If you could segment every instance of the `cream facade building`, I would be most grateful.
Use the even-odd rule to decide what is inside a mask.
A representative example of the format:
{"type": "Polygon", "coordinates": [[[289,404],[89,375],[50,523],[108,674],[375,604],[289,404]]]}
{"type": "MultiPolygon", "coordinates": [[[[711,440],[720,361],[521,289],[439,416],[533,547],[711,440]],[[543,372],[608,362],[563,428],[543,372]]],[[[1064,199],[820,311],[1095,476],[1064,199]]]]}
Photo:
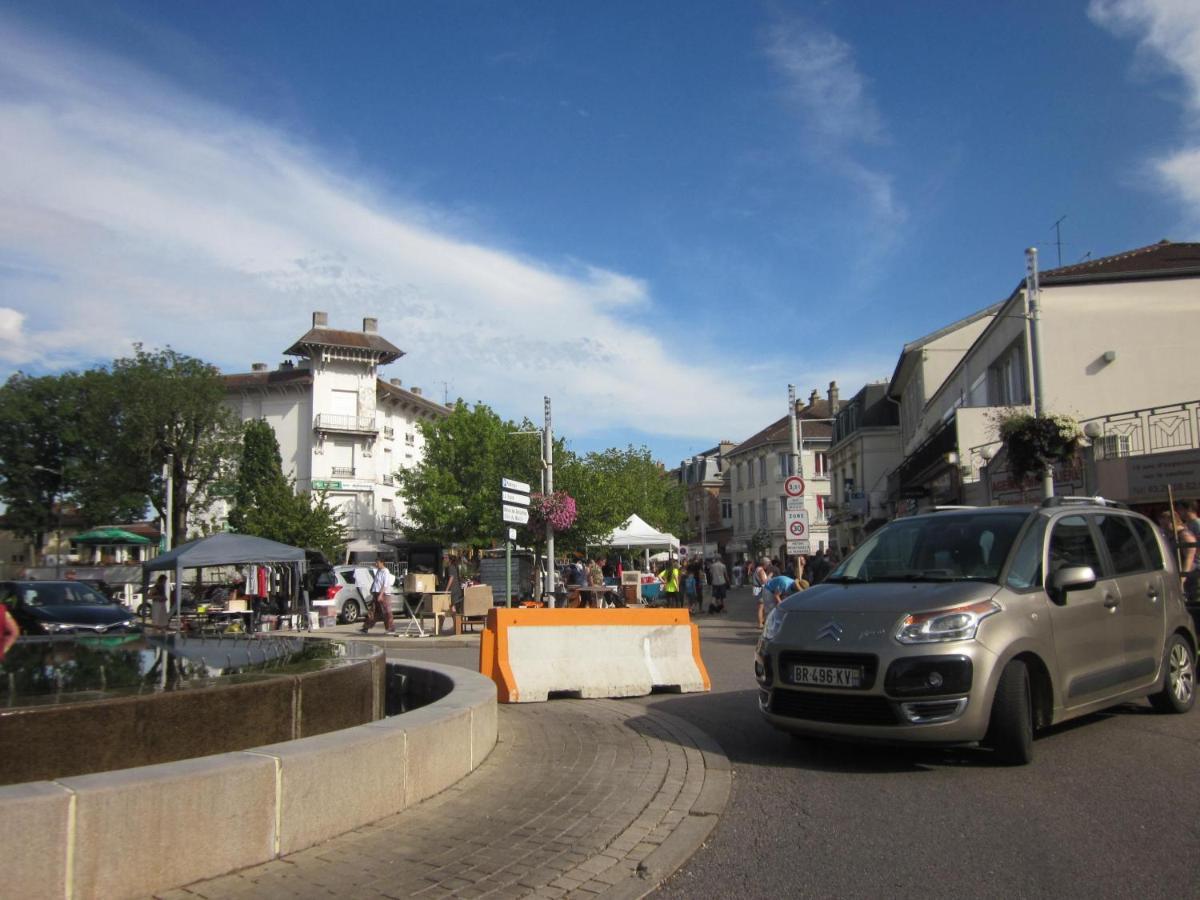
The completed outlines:
{"type": "Polygon", "coordinates": [[[419,423],[445,418],[448,408],[425,397],[419,387],[404,388],[399,379],[383,377],[382,368],[402,358],[404,352],[379,334],[377,319],[364,317],[361,332],[331,328],[325,312],[314,312],[310,329],[283,352],[291,358],[274,369],[256,362],[249,373],[225,375],[228,402],[242,421],[261,418],[271,425],[279,442],[284,474],[295,478],[298,489],[326,490],[328,502],[340,511],[350,540],[373,544],[402,537],[406,511],[394,485],[396,472],[418,465],[424,448],[419,423]]]}
{"type": "Polygon", "coordinates": [[[890,518],[891,510],[888,501],[888,475],[901,459],[900,445],[899,406],[887,397],[887,382],[880,382],[865,386],[837,410],[829,456],[830,477],[829,526],[831,548],[841,554],[858,545],[872,531],[890,518]]]}
{"type": "MultiPolygon", "coordinates": [[[[789,415],[784,415],[727,453],[733,533],[727,549],[735,560],[749,557],[754,536],[763,530],[768,542],[768,554],[783,559],[786,555],[786,541],[784,533],[786,501],[784,481],[793,471],[789,415]]],[[[804,507],[809,512],[811,550],[815,552],[830,545],[826,507],[830,491],[829,470],[827,454],[831,440],[830,403],[813,390],[807,403],[797,402],[796,415],[801,424],[802,473],[806,484],[804,507]]]]}
{"type": "MultiPolygon", "coordinates": [[[[1070,415],[1083,423],[1096,422],[1097,443],[1114,455],[1188,449],[1197,446],[1196,396],[1200,395],[1193,372],[1195,323],[1200,319],[1200,244],[1162,242],[1125,253],[1044,272],[1041,276],[1040,350],[1045,411],[1070,415]],[[1158,410],[1157,436],[1150,426],[1134,426],[1158,410]]],[[[904,459],[893,482],[893,497],[918,504],[1016,502],[1040,497],[1032,485],[1014,484],[1003,469],[996,424],[1007,409],[1027,407],[1032,403],[1030,342],[1024,282],[1003,302],[977,314],[969,324],[954,331],[955,354],[945,356],[945,373],[925,401],[914,388],[909,366],[915,354],[906,347],[888,392],[900,402],[904,459]]],[[[1059,469],[1057,493],[1081,493],[1089,488],[1083,462],[1059,469]]],[[[923,381],[932,386],[941,372],[923,381]]]]}

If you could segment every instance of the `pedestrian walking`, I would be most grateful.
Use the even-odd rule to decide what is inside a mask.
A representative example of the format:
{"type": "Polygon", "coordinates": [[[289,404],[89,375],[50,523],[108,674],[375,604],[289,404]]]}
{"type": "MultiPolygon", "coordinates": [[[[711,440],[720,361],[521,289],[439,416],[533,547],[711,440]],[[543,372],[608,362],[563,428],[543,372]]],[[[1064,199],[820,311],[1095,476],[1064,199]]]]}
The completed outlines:
{"type": "Polygon", "coordinates": [[[686,574],[683,581],[687,608],[691,613],[696,602],[696,595],[697,581],[694,569],[689,569],[686,574]]]}
{"type": "Polygon", "coordinates": [[[378,620],[382,619],[385,625],[385,632],[387,636],[395,636],[393,615],[391,607],[391,590],[396,577],[386,568],[386,564],[382,558],[377,558],[375,562],[376,569],[371,588],[372,603],[361,632],[367,634],[378,620]]]}
{"type": "Polygon", "coordinates": [[[712,598],[708,610],[709,614],[723,613],[725,609],[725,602],[728,583],[728,576],[726,567],[722,559],[716,558],[711,565],[712,598]]]}
{"type": "Polygon", "coordinates": [[[662,590],[664,598],[664,602],[667,607],[677,607],[679,603],[679,569],[674,559],[670,558],[660,574],[663,584],[662,590]]]}

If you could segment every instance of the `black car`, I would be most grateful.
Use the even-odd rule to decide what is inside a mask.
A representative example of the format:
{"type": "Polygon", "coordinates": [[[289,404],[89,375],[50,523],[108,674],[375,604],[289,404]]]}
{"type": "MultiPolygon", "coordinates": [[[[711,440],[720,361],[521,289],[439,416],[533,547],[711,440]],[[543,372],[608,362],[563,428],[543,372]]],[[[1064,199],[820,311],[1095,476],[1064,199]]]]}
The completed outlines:
{"type": "Polygon", "coordinates": [[[0,601],[7,606],[24,634],[99,634],[141,631],[133,613],[127,608],[110,600],[91,586],[77,581],[16,581],[0,582],[0,601]]]}

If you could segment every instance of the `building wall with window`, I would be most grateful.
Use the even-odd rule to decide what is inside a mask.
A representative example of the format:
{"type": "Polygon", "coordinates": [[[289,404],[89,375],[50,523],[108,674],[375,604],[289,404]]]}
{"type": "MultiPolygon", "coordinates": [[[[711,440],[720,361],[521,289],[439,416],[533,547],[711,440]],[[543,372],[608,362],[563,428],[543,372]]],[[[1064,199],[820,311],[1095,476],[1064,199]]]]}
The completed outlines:
{"type": "MultiPolygon", "coordinates": [[[[361,333],[329,329],[325,313],[313,313],[313,328],[284,353],[299,358],[298,362],[286,361],[273,370],[257,362],[249,373],[226,375],[227,402],[243,422],[260,417],[271,425],[279,442],[284,474],[295,478],[298,490],[325,490],[328,502],[341,512],[349,538],[377,543],[402,534],[404,517],[403,501],[395,492],[396,472],[418,465],[424,447],[418,424],[447,416],[449,409],[424,397],[419,387],[404,389],[398,379],[382,379],[378,370],[404,354],[378,334],[375,319],[365,319],[361,333]]],[[[227,511],[220,505],[211,514],[220,521],[227,511]]]]}
{"type": "MultiPolygon", "coordinates": [[[[730,554],[736,559],[748,557],[754,535],[765,530],[770,556],[785,556],[784,513],[785,502],[784,481],[793,471],[791,460],[791,430],[788,416],[783,416],[733,449],[728,454],[730,470],[730,504],[733,515],[730,554]]],[[[802,427],[802,469],[806,484],[805,507],[809,513],[812,550],[827,545],[826,502],[830,491],[827,454],[832,429],[828,414],[829,403],[813,391],[807,403],[797,403],[797,416],[805,421],[802,427]]]]}

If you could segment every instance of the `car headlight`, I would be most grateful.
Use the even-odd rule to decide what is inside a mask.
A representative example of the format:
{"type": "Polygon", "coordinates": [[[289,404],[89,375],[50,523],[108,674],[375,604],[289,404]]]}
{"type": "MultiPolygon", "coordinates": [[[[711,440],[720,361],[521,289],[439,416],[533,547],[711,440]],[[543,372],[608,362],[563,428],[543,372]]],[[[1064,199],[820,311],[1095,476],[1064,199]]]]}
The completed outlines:
{"type": "Polygon", "coordinates": [[[780,631],[787,612],[776,606],[768,615],[765,621],[762,638],[768,641],[774,639],[780,631]]]}
{"type": "Polygon", "coordinates": [[[42,625],[48,634],[52,634],[74,632],[75,626],[71,624],[54,622],[43,622],[42,625]]]}
{"type": "Polygon", "coordinates": [[[916,644],[974,639],[980,622],[989,616],[1001,611],[1000,604],[991,599],[983,601],[936,611],[908,614],[900,623],[895,635],[896,640],[905,644],[916,644]]]}

